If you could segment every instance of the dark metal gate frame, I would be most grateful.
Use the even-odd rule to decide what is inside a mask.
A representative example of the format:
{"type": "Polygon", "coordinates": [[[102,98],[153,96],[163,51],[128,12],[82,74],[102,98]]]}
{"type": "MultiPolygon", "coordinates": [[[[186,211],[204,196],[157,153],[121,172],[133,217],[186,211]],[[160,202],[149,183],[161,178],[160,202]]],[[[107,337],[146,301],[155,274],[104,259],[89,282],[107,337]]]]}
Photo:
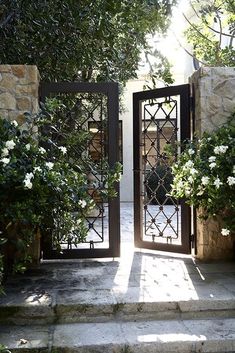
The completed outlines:
{"type": "Polygon", "coordinates": [[[173,96],[180,96],[180,119],[181,123],[180,140],[183,141],[190,138],[190,87],[189,83],[184,85],[168,87],[147,91],[138,92],[133,94],[133,132],[134,176],[134,227],[135,247],[164,251],[183,253],[191,253],[191,231],[190,208],[182,199],[181,204],[181,235],[182,243],[181,245],[167,244],[144,241],[143,238],[143,202],[142,187],[143,183],[142,178],[142,157],[141,153],[142,143],[142,113],[141,105],[143,101],[173,96]]]}
{"type": "MultiPolygon", "coordinates": [[[[41,82],[39,90],[39,98],[42,103],[43,101],[52,94],[67,93],[101,93],[107,96],[108,128],[108,158],[109,166],[113,167],[118,160],[118,132],[119,96],[118,84],[113,82],[105,83],[90,83],[68,82],[63,82],[47,83],[41,82]]],[[[109,226],[109,248],[71,249],[64,249],[63,253],[59,253],[55,250],[51,248],[48,248],[48,243],[42,244],[43,250],[43,258],[48,259],[59,259],[90,258],[113,257],[120,257],[120,208],[119,183],[116,183],[115,187],[117,192],[117,197],[109,200],[109,218],[108,222],[109,226]]]]}

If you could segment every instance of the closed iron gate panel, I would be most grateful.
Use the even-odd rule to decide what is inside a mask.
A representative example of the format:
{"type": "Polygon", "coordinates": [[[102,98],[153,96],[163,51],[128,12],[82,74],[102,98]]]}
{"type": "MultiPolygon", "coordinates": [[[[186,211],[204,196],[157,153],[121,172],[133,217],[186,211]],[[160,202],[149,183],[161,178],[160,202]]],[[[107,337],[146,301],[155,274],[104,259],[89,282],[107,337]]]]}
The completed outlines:
{"type": "MultiPolygon", "coordinates": [[[[72,243],[62,241],[61,246],[61,251],[59,252],[53,247],[53,233],[42,238],[42,243],[43,259],[63,259],[86,258],[111,257],[116,257],[120,256],[120,212],[119,183],[116,183],[115,188],[117,193],[117,197],[106,200],[98,198],[99,189],[102,184],[105,171],[101,169],[103,161],[107,158],[109,167],[113,167],[119,158],[118,135],[119,128],[118,123],[118,115],[119,111],[118,102],[118,84],[114,83],[89,83],[67,82],[60,82],[56,83],[41,83],[40,90],[40,99],[43,103],[46,98],[55,97],[59,98],[65,96],[73,97],[75,104],[71,113],[74,115],[79,103],[79,108],[82,113],[83,120],[77,123],[75,118],[75,127],[80,124],[83,129],[87,129],[91,136],[89,143],[88,150],[94,161],[100,165],[99,173],[90,172],[88,178],[93,185],[97,184],[93,189],[89,189],[89,193],[96,204],[94,212],[86,216],[88,235],[86,240],[75,247],[72,243]]],[[[81,119],[78,114],[76,119],[81,119]]]]}

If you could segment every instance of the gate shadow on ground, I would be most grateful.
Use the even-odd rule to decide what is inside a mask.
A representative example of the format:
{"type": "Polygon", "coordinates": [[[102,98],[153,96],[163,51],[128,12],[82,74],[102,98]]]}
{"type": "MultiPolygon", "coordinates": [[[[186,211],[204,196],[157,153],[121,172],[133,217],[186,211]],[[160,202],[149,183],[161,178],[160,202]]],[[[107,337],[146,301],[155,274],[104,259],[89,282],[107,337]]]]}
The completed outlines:
{"type": "Polygon", "coordinates": [[[196,262],[192,257],[179,255],[180,256],[164,255],[155,253],[139,252],[133,252],[133,257],[129,275],[129,281],[126,289],[126,293],[123,296],[123,301],[133,300],[139,302],[155,302],[201,300],[219,300],[234,297],[235,283],[235,270],[234,263],[226,263],[220,264],[212,263],[208,264],[196,262]]]}

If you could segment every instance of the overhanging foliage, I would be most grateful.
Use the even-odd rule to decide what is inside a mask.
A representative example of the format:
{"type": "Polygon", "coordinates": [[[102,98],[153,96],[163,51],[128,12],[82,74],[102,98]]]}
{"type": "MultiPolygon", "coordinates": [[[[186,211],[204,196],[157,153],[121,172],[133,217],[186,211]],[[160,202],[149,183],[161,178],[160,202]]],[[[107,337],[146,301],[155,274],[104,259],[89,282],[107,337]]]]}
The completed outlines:
{"type": "Polygon", "coordinates": [[[112,0],[68,0],[64,1],[58,0],[38,0],[34,1],[16,0],[2,0],[0,8],[0,35],[2,39],[0,43],[0,64],[37,64],[43,80],[65,80],[100,81],[113,80],[125,83],[129,79],[135,77],[141,51],[148,48],[146,35],[155,31],[164,32],[167,28],[172,5],[178,0],[124,0],[120,1],[112,0]]]}

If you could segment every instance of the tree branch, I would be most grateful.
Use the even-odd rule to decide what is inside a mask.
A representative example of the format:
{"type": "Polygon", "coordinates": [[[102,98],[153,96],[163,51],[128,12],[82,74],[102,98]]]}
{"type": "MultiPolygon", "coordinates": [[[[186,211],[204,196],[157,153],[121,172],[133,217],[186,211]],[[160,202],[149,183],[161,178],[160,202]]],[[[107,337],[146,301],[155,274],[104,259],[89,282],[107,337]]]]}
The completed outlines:
{"type": "Polygon", "coordinates": [[[208,29],[209,29],[214,32],[218,34],[222,34],[221,35],[229,37],[234,38],[234,35],[227,33],[226,33],[222,31],[220,31],[222,32],[218,31],[212,27],[208,25],[206,25],[208,29]]]}
{"type": "Polygon", "coordinates": [[[194,59],[195,59],[201,64],[205,66],[209,66],[210,65],[206,63],[199,59],[188,50],[182,45],[180,41],[177,37],[173,31],[172,32],[172,33],[174,36],[177,42],[182,49],[190,56],[194,59]]]}
{"type": "Polygon", "coordinates": [[[217,12],[216,11],[217,19],[218,17],[220,31],[219,32],[219,49],[221,47],[222,37],[222,26],[221,19],[217,12]]]}
{"type": "Polygon", "coordinates": [[[184,13],[182,13],[184,18],[185,18],[185,19],[194,30],[202,37],[206,40],[210,42],[212,41],[206,36],[202,34],[192,22],[188,19],[184,13]]]}
{"type": "Polygon", "coordinates": [[[233,33],[233,36],[230,38],[229,47],[230,48],[232,49],[233,47],[233,41],[235,37],[235,30],[231,33],[233,33]]]}
{"type": "MultiPolygon", "coordinates": [[[[233,41],[234,37],[234,34],[231,34],[223,32],[221,28],[221,31],[218,31],[212,27],[207,24],[208,23],[203,22],[206,27],[215,33],[220,34],[222,34],[224,36],[231,37],[233,41]]],[[[200,19],[201,19],[201,18],[198,13],[193,4],[191,0],[190,3],[190,4],[196,16],[200,19]]],[[[198,2],[199,4],[199,1],[198,2]]]]}
{"type": "Polygon", "coordinates": [[[198,15],[198,13],[195,8],[191,0],[190,3],[190,4],[196,16],[200,19],[202,18],[198,15]]]}

